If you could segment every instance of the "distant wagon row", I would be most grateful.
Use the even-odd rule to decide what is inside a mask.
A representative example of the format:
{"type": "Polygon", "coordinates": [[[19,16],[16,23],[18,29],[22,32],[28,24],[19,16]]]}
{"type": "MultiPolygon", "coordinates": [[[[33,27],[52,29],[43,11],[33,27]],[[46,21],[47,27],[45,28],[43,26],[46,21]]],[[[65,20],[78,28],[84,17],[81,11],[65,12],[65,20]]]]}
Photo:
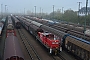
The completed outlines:
{"type": "Polygon", "coordinates": [[[90,37],[89,39],[90,35],[90,27],[86,26],[86,31],[84,30],[84,26],[78,25],[77,23],[77,25],[73,23],[68,23],[60,22],[56,22],[51,20],[45,19],[41,19],[36,17],[32,17],[26,16],[27,17],[23,19],[29,18],[30,19],[38,22],[51,27],[57,29],[66,33],[69,33],[70,34],[78,37],[84,39],[88,41],[90,41],[90,37]],[[84,35],[84,31],[85,33],[85,38],[84,35]]]}

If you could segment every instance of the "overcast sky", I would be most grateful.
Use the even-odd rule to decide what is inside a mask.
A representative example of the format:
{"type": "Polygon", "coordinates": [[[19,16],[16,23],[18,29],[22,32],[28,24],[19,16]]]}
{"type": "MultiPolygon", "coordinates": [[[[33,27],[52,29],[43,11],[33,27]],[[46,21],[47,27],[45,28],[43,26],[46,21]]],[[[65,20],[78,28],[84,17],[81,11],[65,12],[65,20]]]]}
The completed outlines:
{"type": "MultiPolygon", "coordinates": [[[[83,8],[85,6],[86,0],[0,0],[0,4],[4,4],[3,5],[3,9],[5,12],[5,5],[7,5],[9,13],[10,12],[23,12],[25,7],[25,11],[31,10],[29,11],[34,12],[35,7],[33,6],[37,6],[36,7],[37,12],[40,12],[40,6],[43,10],[43,12],[47,12],[48,13],[52,12],[53,6],[54,5],[55,6],[55,10],[60,9],[61,9],[63,6],[65,11],[66,10],[72,8],[70,9],[77,11],[78,9],[78,3],[76,2],[82,2],[81,5],[83,8]]],[[[90,1],[88,1],[88,6],[90,6],[90,3],[89,5],[90,1]]],[[[0,12],[1,10],[1,5],[0,6],[0,12]]]]}

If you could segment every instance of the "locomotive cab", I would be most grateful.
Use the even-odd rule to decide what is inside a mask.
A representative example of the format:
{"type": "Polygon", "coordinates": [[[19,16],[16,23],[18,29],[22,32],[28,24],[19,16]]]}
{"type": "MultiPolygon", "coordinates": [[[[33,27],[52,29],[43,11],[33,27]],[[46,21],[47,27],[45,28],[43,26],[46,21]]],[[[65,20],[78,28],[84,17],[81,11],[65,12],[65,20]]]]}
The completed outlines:
{"type": "Polygon", "coordinates": [[[54,35],[51,33],[45,32],[41,33],[43,32],[38,32],[39,37],[44,45],[47,47],[45,48],[48,48],[51,55],[54,51],[55,54],[57,54],[57,51],[60,51],[60,40],[56,38],[58,37],[54,35]]]}

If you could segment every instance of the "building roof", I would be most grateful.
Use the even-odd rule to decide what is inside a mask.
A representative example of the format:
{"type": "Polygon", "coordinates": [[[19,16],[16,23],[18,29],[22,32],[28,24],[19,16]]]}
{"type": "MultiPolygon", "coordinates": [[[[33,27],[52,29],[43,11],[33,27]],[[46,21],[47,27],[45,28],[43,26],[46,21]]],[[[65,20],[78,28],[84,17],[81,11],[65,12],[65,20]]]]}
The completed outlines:
{"type": "MultiPolygon", "coordinates": [[[[86,7],[84,7],[80,9],[79,11],[81,14],[81,12],[85,13],[86,11],[86,7]]],[[[87,13],[90,13],[90,7],[87,7],[87,13]]]]}

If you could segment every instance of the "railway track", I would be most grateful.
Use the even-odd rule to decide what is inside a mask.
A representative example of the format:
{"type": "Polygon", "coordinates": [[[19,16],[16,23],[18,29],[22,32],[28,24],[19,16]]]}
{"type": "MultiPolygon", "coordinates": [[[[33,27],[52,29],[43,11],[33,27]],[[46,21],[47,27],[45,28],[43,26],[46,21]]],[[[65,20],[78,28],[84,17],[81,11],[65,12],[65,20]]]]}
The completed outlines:
{"type": "Polygon", "coordinates": [[[55,56],[53,56],[51,57],[55,60],[78,60],[72,56],[68,54],[64,51],[62,51],[62,52],[55,56]]]}
{"type": "Polygon", "coordinates": [[[68,60],[66,59],[61,55],[59,53],[59,56],[57,56],[63,60],[68,60]]]}
{"type": "Polygon", "coordinates": [[[66,59],[61,55],[57,55],[59,56],[53,56],[51,57],[55,60],[68,60],[66,59]]]}
{"type": "Polygon", "coordinates": [[[31,59],[32,60],[41,60],[34,48],[29,42],[26,36],[23,34],[21,29],[18,29],[18,31],[22,40],[23,43],[31,59]]]}

